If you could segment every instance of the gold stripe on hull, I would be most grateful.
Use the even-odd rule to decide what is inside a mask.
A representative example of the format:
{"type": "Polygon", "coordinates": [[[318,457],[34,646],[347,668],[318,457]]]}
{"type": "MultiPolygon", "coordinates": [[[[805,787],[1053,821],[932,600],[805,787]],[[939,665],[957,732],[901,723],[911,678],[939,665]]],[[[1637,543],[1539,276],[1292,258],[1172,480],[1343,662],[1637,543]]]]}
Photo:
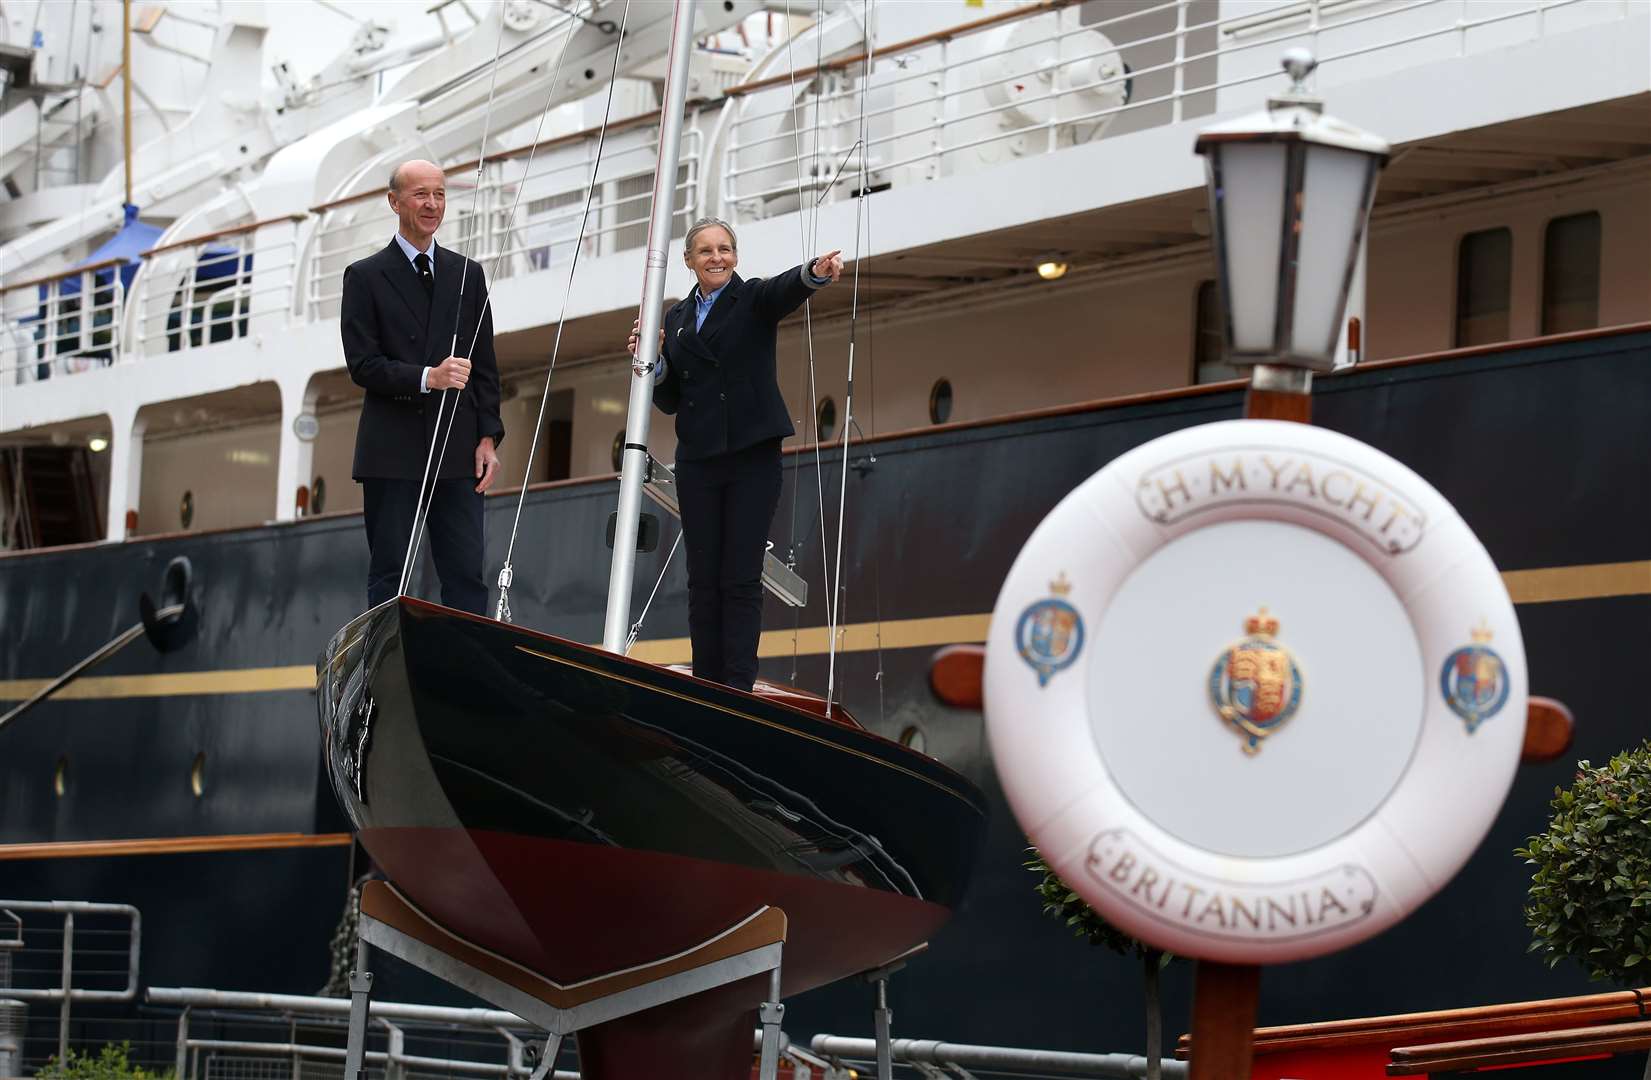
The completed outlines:
{"type": "MultiPolygon", "coordinates": [[[[310,664],[276,667],[82,678],[59,691],[54,700],[116,700],[125,698],[257,693],[280,691],[314,691],[315,671],[310,664]]],[[[1519,605],[1651,595],[1651,560],[1504,572],[1503,577],[1513,601],[1519,605]]],[[[986,641],[990,613],[848,624],[838,629],[838,653],[935,647],[986,641]]],[[[764,631],[759,642],[759,657],[818,656],[828,653],[829,629],[818,627],[764,631]]],[[[638,641],[630,656],[654,664],[689,663],[692,654],[688,637],[638,641]]],[[[48,679],[0,680],[0,702],[24,701],[48,684],[48,679]]]]}
{"type": "Polygon", "coordinates": [[[0,860],[55,859],[147,855],[184,854],[279,849],[340,847],[348,845],[353,839],[350,833],[319,834],[283,833],[233,835],[0,844],[0,860]]]}

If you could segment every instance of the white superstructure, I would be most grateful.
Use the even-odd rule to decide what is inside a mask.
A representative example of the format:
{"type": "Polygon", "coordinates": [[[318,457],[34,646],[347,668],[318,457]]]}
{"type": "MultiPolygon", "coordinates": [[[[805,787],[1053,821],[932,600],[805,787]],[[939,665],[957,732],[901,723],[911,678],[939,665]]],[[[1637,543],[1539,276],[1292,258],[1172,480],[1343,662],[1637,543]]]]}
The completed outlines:
{"type": "MultiPolygon", "coordinates": [[[[1651,318],[1651,5],[1642,0],[1097,0],[1068,4],[965,0],[793,3],[717,0],[699,5],[706,46],[696,57],[678,179],[678,228],[706,213],[739,227],[742,270],[762,275],[834,247],[859,260],[861,371],[855,418],[867,433],[1193,383],[1224,374],[1206,340],[1211,264],[1197,131],[1219,117],[1255,109],[1279,85],[1278,54],[1304,44],[1320,58],[1317,86],[1340,115],[1393,143],[1352,313],[1362,321],[1364,356],[1390,356],[1651,318]]],[[[423,155],[450,165],[448,218],[438,238],[488,266],[506,397],[505,479],[519,482],[560,312],[568,315],[547,413],[551,446],[529,481],[609,473],[630,371],[621,350],[639,294],[669,4],[654,0],[582,2],[573,16],[542,0],[456,1],[388,27],[380,4],[168,2],[134,38],[134,198],[143,221],[164,228],[125,286],[112,266],[75,268],[121,224],[119,3],[79,0],[80,40],[62,4],[8,2],[2,10],[12,82],[0,106],[0,434],[16,495],[23,446],[86,447],[106,538],[255,522],[359,505],[348,470],[359,394],[344,373],[336,313],[343,266],[386,243],[394,227],[382,190],[394,162],[423,155]],[[567,278],[602,119],[619,20],[629,21],[577,277],[567,278]]],[[[842,394],[851,288],[839,287],[813,304],[814,394],[800,319],[782,331],[782,377],[804,441],[830,436],[842,394]]],[[[15,543],[16,499],[8,499],[0,543],[15,543]]],[[[657,426],[654,452],[669,459],[672,435],[657,426]]]]}

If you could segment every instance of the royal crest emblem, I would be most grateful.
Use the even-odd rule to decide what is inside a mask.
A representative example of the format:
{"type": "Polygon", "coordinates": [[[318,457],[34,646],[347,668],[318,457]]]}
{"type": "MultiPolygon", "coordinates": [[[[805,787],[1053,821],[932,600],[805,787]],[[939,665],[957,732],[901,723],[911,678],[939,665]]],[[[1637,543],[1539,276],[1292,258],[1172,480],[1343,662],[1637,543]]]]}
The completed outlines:
{"type": "Polygon", "coordinates": [[[1082,649],[1085,633],[1083,622],[1079,612],[1065,598],[1072,589],[1063,572],[1050,584],[1052,596],[1033,603],[1024,610],[1016,624],[1015,637],[1018,653],[1038,674],[1040,687],[1047,685],[1051,677],[1074,662],[1082,649]]]}
{"type": "Polygon", "coordinates": [[[1465,722],[1468,733],[1473,733],[1479,724],[1495,715],[1504,705],[1509,695],[1510,687],[1506,668],[1500,656],[1488,646],[1494,634],[1483,624],[1471,634],[1473,643],[1456,650],[1446,659],[1441,675],[1441,689],[1448,706],[1465,722]]]}
{"type": "Polygon", "coordinates": [[[1257,614],[1246,619],[1244,626],[1246,637],[1227,647],[1217,659],[1209,675],[1209,695],[1217,714],[1244,737],[1242,747],[1246,754],[1258,754],[1262,741],[1289,720],[1299,708],[1303,691],[1301,670],[1291,650],[1275,640],[1280,624],[1263,606],[1257,614]]]}

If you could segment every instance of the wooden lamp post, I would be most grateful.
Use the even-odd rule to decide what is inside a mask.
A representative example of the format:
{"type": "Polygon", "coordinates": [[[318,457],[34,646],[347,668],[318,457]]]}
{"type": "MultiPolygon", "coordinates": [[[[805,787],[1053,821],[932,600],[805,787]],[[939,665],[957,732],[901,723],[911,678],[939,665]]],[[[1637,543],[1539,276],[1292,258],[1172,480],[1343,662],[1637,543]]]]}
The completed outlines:
{"type": "MultiPolygon", "coordinates": [[[[1287,50],[1281,64],[1294,83],[1289,91],[1271,98],[1265,110],[1204,130],[1195,147],[1205,159],[1227,361],[1253,367],[1246,399],[1245,418],[1310,422],[1312,372],[1334,370],[1349,290],[1359,257],[1379,174],[1390,148],[1381,138],[1323,114],[1323,104],[1304,85],[1318,64],[1306,49],[1287,50]]],[[[1256,965],[1219,963],[1199,960],[1195,977],[1192,1072],[1194,1080],[1239,1080],[1249,1077],[1260,970],[1256,965]]]]}

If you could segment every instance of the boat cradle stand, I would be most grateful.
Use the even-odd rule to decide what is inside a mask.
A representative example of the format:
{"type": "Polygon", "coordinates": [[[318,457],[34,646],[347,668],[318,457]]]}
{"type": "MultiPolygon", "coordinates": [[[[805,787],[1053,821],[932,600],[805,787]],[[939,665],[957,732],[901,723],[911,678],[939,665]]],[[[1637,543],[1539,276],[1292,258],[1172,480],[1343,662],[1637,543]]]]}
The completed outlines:
{"type": "Polygon", "coordinates": [[[586,1028],[764,973],[769,975],[769,998],[759,1008],[761,1031],[760,1077],[774,1080],[777,1071],[784,1006],[780,1000],[780,970],[788,919],[782,909],[764,906],[731,928],[684,952],[565,986],[461,938],[437,924],[385,881],[372,881],[362,888],[356,965],[350,976],[351,1002],[344,1079],[361,1080],[372,977],[367,961],[369,943],[548,1032],[546,1042],[532,1080],[550,1077],[563,1038],[586,1028]]]}

